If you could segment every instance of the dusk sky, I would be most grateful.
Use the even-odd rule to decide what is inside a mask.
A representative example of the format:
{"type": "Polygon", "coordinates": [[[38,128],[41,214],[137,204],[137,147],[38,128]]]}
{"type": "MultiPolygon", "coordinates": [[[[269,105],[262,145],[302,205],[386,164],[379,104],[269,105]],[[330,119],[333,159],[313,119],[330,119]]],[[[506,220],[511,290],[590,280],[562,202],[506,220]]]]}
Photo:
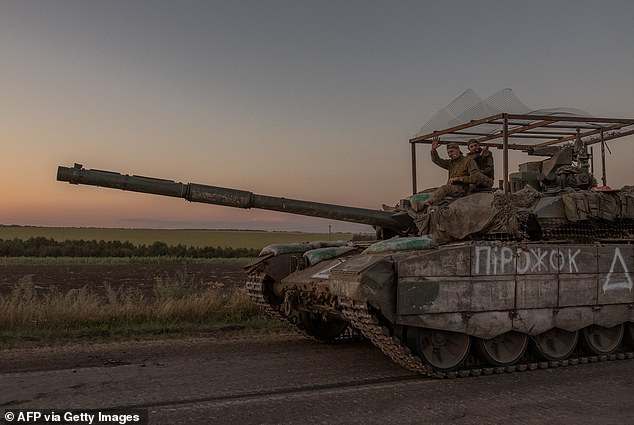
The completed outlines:
{"type": "MultiPolygon", "coordinates": [[[[0,225],[183,228],[230,228],[325,231],[370,230],[366,227],[271,212],[192,204],[182,200],[56,182],[57,165],[72,166],[75,161],[92,168],[249,190],[255,193],[370,208],[393,205],[411,193],[409,139],[438,111],[470,87],[484,98],[507,87],[529,108],[574,107],[602,117],[634,118],[634,2],[630,1],[303,1],[158,1],[64,1],[0,0],[0,146],[0,225]]],[[[608,182],[613,188],[633,183],[634,136],[610,143],[608,182]]],[[[436,186],[445,182],[447,172],[430,163],[426,147],[420,149],[418,188],[436,186]]],[[[494,151],[499,176],[502,152],[494,151]]]]}

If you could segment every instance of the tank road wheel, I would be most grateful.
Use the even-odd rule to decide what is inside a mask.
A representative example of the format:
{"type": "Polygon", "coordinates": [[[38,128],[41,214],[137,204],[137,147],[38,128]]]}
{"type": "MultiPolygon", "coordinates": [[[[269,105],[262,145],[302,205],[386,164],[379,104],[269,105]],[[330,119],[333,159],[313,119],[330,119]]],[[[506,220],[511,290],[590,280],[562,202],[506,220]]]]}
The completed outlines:
{"type": "Polygon", "coordinates": [[[573,332],[569,332],[558,328],[554,328],[532,337],[532,346],[533,350],[541,359],[549,361],[556,361],[563,360],[569,357],[575,348],[578,340],[579,334],[577,331],[573,332]]]}
{"type": "Polygon", "coordinates": [[[449,371],[461,366],[469,353],[471,344],[471,339],[469,335],[460,333],[422,328],[409,328],[407,333],[408,344],[412,350],[420,356],[423,361],[431,366],[438,371],[449,371]]]}
{"type": "Polygon", "coordinates": [[[492,365],[500,367],[512,365],[521,359],[527,348],[529,339],[528,335],[517,332],[511,331],[488,340],[480,339],[477,340],[477,345],[480,356],[483,360],[492,365]]]}
{"type": "Polygon", "coordinates": [[[348,326],[348,322],[337,318],[329,317],[328,320],[323,320],[322,316],[313,313],[305,312],[301,312],[300,315],[301,319],[301,323],[305,331],[312,336],[324,342],[332,342],[344,332],[348,326]]]}
{"type": "Polygon", "coordinates": [[[606,328],[596,325],[592,325],[583,329],[581,333],[581,342],[584,349],[591,354],[600,355],[609,354],[615,351],[618,347],[623,339],[625,326],[622,324],[611,328],[606,328]]]}

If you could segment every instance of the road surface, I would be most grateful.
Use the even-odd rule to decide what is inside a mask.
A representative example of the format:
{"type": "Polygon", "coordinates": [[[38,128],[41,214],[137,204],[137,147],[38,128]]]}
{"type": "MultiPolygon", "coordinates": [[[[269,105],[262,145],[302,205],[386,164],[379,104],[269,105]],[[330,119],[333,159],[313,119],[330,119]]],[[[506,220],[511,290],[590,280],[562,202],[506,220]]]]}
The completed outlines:
{"type": "Polygon", "coordinates": [[[418,424],[422,423],[461,424],[623,424],[634,423],[634,359],[516,373],[444,380],[421,378],[391,363],[383,354],[368,343],[326,345],[288,334],[263,336],[242,335],[231,339],[183,339],[0,351],[0,414],[7,410],[34,408],[77,409],[136,408],[147,409],[150,424],[418,424]]]}

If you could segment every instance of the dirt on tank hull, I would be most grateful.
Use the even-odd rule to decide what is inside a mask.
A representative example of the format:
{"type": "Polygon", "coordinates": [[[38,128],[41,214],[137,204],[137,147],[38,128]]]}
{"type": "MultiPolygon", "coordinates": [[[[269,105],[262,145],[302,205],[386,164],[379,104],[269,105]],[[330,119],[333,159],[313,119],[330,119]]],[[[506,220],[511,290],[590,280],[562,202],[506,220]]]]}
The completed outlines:
{"type": "Polygon", "coordinates": [[[458,243],[415,250],[392,250],[388,244],[372,252],[334,258],[292,273],[276,284],[277,292],[285,295],[282,311],[290,317],[310,313],[324,324],[343,319],[351,323],[402,366],[429,375],[475,367],[505,367],[524,362],[565,361],[574,355],[601,356],[634,351],[634,298],[630,271],[634,266],[634,247],[630,244],[585,244],[526,242],[489,242],[458,243]]]}

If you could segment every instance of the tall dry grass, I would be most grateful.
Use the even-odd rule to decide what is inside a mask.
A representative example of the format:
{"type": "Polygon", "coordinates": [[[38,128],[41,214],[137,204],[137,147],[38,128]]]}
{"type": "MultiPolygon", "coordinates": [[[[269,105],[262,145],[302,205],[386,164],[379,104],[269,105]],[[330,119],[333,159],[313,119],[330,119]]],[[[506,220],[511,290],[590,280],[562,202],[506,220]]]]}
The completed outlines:
{"type": "Polygon", "coordinates": [[[153,293],[143,293],[137,288],[116,288],[105,284],[105,293],[98,293],[89,286],[62,291],[54,287],[42,292],[28,279],[17,283],[7,296],[0,297],[0,347],[14,346],[21,341],[30,340],[52,342],[91,336],[115,336],[154,333],[198,331],[211,329],[226,325],[238,325],[257,328],[276,326],[266,316],[258,305],[252,302],[243,290],[230,290],[213,286],[205,286],[190,275],[183,273],[173,278],[157,278],[153,287],[153,293]]]}

